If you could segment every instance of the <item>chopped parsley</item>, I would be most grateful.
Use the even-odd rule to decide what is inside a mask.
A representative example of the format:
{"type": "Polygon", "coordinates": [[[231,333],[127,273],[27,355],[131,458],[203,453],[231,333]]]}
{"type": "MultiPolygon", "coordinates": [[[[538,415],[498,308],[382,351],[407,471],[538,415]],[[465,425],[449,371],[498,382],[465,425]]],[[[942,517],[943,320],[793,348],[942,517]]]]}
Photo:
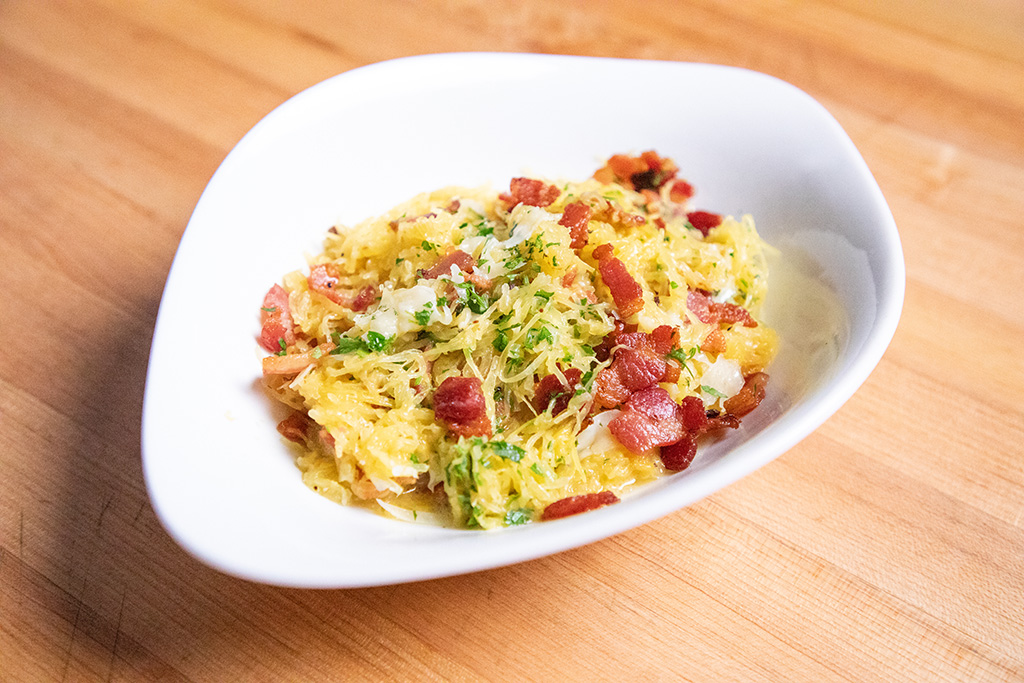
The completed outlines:
{"type": "Polygon", "coordinates": [[[387,350],[395,337],[387,337],[375,331],[368,331],[365,339],[349,337],[343,337],[337,332],[332,333],[331,337],[335,344],[335,348],[330,351],[331,355],[354,353],[366,354],[372,351],[379,352],[387,350]]]}
{"type": "Polygon", "coordinates": [[[487,299],[478,293],[472,283],[468,282],[454,284],[454,286],[461,291],[466,304],[474,313],[483,314],[488,308],[490,304],[487,299]]]}
{"type": "Polygon", "coordinates": [[[270,306],[268,307],[261,307],[261,310],[270,313],[276,312],[278,307],[274,306],[270,306]]]}
{"type": "Polygon", "coordinates": [[[429,323],[432,314],[433,302],[427,302],[421,310],[419,310],[412,314],[413,319],[419,326],[424,327],[429,323]]]}
{"type": "Polygon", "coordinates": [[[507,334],[507,330],[501,330],[499,329],[495,338],[492,342],[492,346],[499,352],[504,351],[509,344],[509,340],[507,334]]]}
{"type": "Polygon", "coordinates": [[[522,508],[507,510],[504,520],[504,524],[507,526],[512,526],[525,524],[531,521],[531,516],[530,511],[522,508]]]}
{"type": "Polygon", "coordinates": [[[368,331],[366,335],[365,343],[368,348],[373,351],[385,351],[390,345],[394,337],[386,337],[381,333],[373,331],[368,331]]]}
{"type": "Polygon", "coordinates": [[[526,332],[524,346],[528,349],[533,349],[544,340],[554,344],[554,337],[550,329],[545,325],[538,328],[532,328],[526,332]]]}
{"type": "Polygon", "coordinates": [[[522,448],[504,441],[491,441],[489,445],[492,451],[501,458],[515,462],[519,462],[525,456],[525,452],[522,448]]]}
{"type": "Polygon", "coordinates": [[[706,393],[712,396],[720,399],[727,398],[725,394],[714,388],[708,385],[701,385],[701,390],[706,393]]]}

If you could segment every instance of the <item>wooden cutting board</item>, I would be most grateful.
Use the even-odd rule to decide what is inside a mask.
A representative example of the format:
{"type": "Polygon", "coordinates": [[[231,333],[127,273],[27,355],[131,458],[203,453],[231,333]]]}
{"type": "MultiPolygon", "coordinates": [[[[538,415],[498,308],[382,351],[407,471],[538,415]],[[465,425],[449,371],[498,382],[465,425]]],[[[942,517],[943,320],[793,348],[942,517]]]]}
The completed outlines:
{"type": "MultiPolygon", "coordinates": [[[[392,0],[335,3],[219,0],[38,2],[11,0],[0,5],[0,488],[0,680],[556,680],[833,681],[1024,680],[1024,303],[1024,4],[1009,0],[966,3],[757,0],[747,3],[597,1],[493,3],[476,0],[392,0]],[[721,63],[761,70],[793,83],[822,102],[847,130],[878,180],[900,227],[908,272],[905,312],[891,347],[865,386],[818,431],[764,469],[696,505],[605,541],[533,562],[461,577],[366,590],[306,591],[256,585],[224,575],[193,560],[165,534],[147,501],[139,454],[141,403],[151,336],[164,281],[181,233],[207,180],[233,144],[277,103],[326,77],[372,62],[414,54],[470,50],[526,51],[721,63]]],[[[635,108],[638,126],[658,93],[616,91],[610,84],[601,105],[635,108]]]]}

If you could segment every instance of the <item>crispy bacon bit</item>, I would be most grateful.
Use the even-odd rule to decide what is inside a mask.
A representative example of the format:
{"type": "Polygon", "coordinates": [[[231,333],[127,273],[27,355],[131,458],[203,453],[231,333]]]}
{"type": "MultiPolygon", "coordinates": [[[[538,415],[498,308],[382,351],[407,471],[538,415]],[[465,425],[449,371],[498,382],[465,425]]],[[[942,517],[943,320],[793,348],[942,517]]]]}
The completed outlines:
{"type": "Polygon", "coordinates": [[[422,219],[427,219],[436,217],[436,213],[432,212],[427,213],[414,216],[404,216],[389,222],[389,226],[391,230],[397,232],[400,226],[405,223],[412,223],[422,219]]]}
{"type": "Polygon", "coordinates": [[[619,498],[609,490],[596,493],[592,493],[564,498],[549,504],[541,515],[541,521],[548,521],[578,514],[619,502],[619,498]]]}
{"type": "Polygon", "coordinates": [[[612,321],[614,328],[611,332],[607,334],[599,345],[595,349],[596,358],[602,362],[609,359],[612,350],[616,344],[618,336],[626,332],[636,332],[637,325],[627,325],[617,318],[613,318],[612,321]]]}
{"type": "Polygon", "coordinates": [[[436,418],[445,424],[450,431],[460,436],[489,436],[492,430],[490,421],[486,413],[486,403],[482,391],[481,381],[474,377],[455,377],[447,377],[438,387],[434,395],[434,409],[436,418]]]}
{"type": "Polygon", "coordinates": [[[756,327],[757,323],[751,316],[747,310],[740,306],[730,303],[714,303],[712,306],[712,312],[717,313],[720,323],[727,324],[741,323],[744,327],[756,327]]]}
{"type": "Polygon", "coordinates": [[[662,157],[652,150],[643,152],[639,157],[617,154],[609,158],[605,166],[594,173],[594,178],[603,183],[617,182],[630,189],[641,191],[646,190],[656,190],[669,181],[673,179],[678,171],[678,167],[671,159],[662,157]]]}
{"type": "Polygon", "coordinates": [[[595,403],[595,409],[607,409],[614,408],[626,401],[630,395],[630,390],[626,388],[622,382],[622,378],[617,369],[609,367],[599,373],[594,383],[595,403]]]}
{"type": "Polygon", "coordinates": [[[659,387],[651,387],[631,395],[621,413],[611,420],[608,426],[613,435],[629,450],[634,453],[640,453],[648,451],[655,447],[669,445],[677,442],[687,434],[681,417],[679,405],[674,402],[666,390],[659,387]]]}
{"type": "Polygon", "coordinates": [[[708,334],[700,345],[700,349],[705,353],[712,354],[720,354],[726,351],[727,345],[727,340],[723,332],[717,328],[708,333],[708,334]]]}
{"type": "Polygon", "coordinates": [[[577,272],[575,267],[571,267],[563,276],[561,279],[561,286],[566,289],[571,288],[575,281],[577,276],[577,272]]]}
{"type": "Polygon", "coordinates": [[[663,325],[654,329],[650,335],[652,343],[656,352],[663,355],[668,353],[678,344],[679,338],[679,333],[678,329],[668,325],[663,325]]]}
{"type": "Polygon", "coordinates": [[[629,213],[616,204],[599,195],[587,194],[585,198],[592,209],[591,219],[607,223],[614,227],[626,230],[643,225],[646,219],[640,214],[629,213]]]}
{"type": "Polygon", "coordinates": [[[317,437],[322,448],[325,453],[333,457],[337,456],[336,447],[336,440],[330,433],[326,427],[321,427],[317,433],[317,437]]]}
{"type": "Polygon", "coordinates": [[[434,279],[442,275],[450,275],[452,265],[454,265],[461,271],[468,273],[472,271],[476,263],[476,259],[466,252],[459,250],[455,250],[444,256],[431,267],[422,273],[422,277],[426,279],[434,279]]]}
{"type": "Polygon", "coordinates": [[[621,317],[628,318],[643,309],[643,291],[641,287],[628,271],[624,263],[619,259],[613,256],[613,247],[609,244],[603,244],[594,249],[593,256],[599,261],[598,269],[602,279],[609,288],[616,306],[621,317]]]}
{"type": "Polygon", "coordinates": [[[659,387],[651,387],[631,395],[620,414],[609,423],[609,428],[620,443],[633,453],[642,453],[656,447],[662,447],[663,462],[668,470],[679,464],[690,447],[684,444],[677,449],[668,448],[667,457],[665,449],[688,439],[695,439],[702,434],[719,429],[739,427],[739,418],[730,414],[709,418],[699,397],[686,396],[679,405],[674,402],[668,392],[659,387]]]}
{"type": "Polygon", "coordinates": [[[298,412],[294,412],[277,424],[277,430],[283,437],[291,441],[305,445],[310,427],[313,423],[305,413],[298,412]]]}
{"type": "Polygon", "coordinates": [[[333,302],[357,312],[363,312],[377,299],[377,286],[367,285],[357,290],[340,286],[340,276],[335,266],[331,263],[314,265],[307,280],[310,289],[324,296],[333,302]]]}
{"type": "Polygon", "coordinates": [[[703,290],[689,290],[687,297],[687,307],[703,322],[709,324],[730,324],[741,323],[747,327],[756,327],[757,323],[751,316],[747,310],[735,304],[714,302],[708,292],[703,290]]]}
{"type": "Polygon", "coordinates": [[[685,429],[692,434],[699,434],[705,431],[709,428],[709,420],[705,411],[703,402],[699,397],[693,396],[688,396],[683,398],[679,405],[678,413],[681,421],[685,429]]]}
{"type": "Polygon", "coordinates": [[[546,376],[538,383],[534,399],[534,407],[538,413],[545,411],[550,403],[554,401],[552,408],[552,415],[557,415],[566,409],[570,400],[581,383],[582,371],[578,369],[572,368],[563,373],[567,383],[563,383],[556,374],[550,374],[546,376]]]}
{"type": "Polygon", "coordinates": [[[694,437],[687,435],[678,442],[661,447],[660,452],[660,458],[666,470],[675,472],[686,469],[692,462],[695,457],[697,450],[697,444],[694,437]]]}
{"type": "Polygon", "coordinates": [[[573,202],[566,206],[559,224],[569,228],[571,239],[571,248],[577,252],[587,244],[588,238],[588,226],[592,211],[591,207],[582,202],[573,202]]]}
{"type": "Polygon", "coordinates": [[[595,352],[610,344],[614,345],[614,356],[611,365],[598,374],[595,386],[595,403],[598,408],[613,408],[627,400],[632,393],[648,388],[661,381],[678,381],[680,368],[674,361],[670,371],[670,362],[665,357],[678,340],[678,330],[669,326],[660,326],[651,334],[625,330],[630,329],[635,330],[635,326],[625,326],[617,321],[616,330],[609,334],[595,352]]]}
{"type": "Polygon", "coordinates": [[[466,280],[472,282],[477,289],[484,291],[491,289],[493,283],[491,279],[475,271],[476,259],[469,254],[460,250],[456,250],[443,257],[429,269],[422,272],[421,276],[426,279],[434,279],[443,275],[450,275],[452,265],[456,266],[463,274],[466,280]]]}
{"type": "Polygon", "coordinates": [[[758,372],[750,375],[746,378],[743,388],[735,395],[724,402],[723,407],[728,414],[738,418],[747,414],[756,408],[764,398],[766,393],[766,387],[769,377],[766,373],[758,372]]]}
{"type": "Polygon", "coordinates": [[[378,292],[377,287],[370,285],[362,287],[352,300],[349,307],[356,312],[365,312],[373,302],[377,300],[378,292]]]}
{"type": "Polygon", "coordinates": [[[660,381],[665,374],[666,362],[663,355],[656,352],[653,348],[649,335],[642,333],[634,333],[620,336],[619,341],[620,345],[635,342],[635,347],[629,347],[621,346],[615,353],[615,358],[612,365],[608,369],[614,368],[619,377],[621,382],[629,391],[634,392],[647,388],[660,381]]]}
{"type": "Polygon", "coordinates": [[[296,375],[307,367],[313,364],[324,355],[328,353],[334,348],[334,343],[326,342],[315,348],[307,351],[282,355],[274,355],[263,358],[262,367],[264,377],[275,376],[292,376],[296,375]]]}
{"type": "Polygon", "coordinates": [[[721,224],[723,220],[722,216],[718,214],[699,210],[687,213],[687,219],[692,226],[698,230],[706,237],[711,229],[721,224]]]}
{"type": "Polygon", "coordinates": [[[510,186],[510,194],[502,194],[499,198],[503,200],[510,210],[520,203],[537,207],[545,207],[551,204],[560,196],[561,192],[556,186],[534,179],[519,177],[511,179],[510,186]]]}
{"type": "Polygon", "coordinates": [[[671,201],[682,204],[686,202],[695,195],[695,190],[693,186],[685,180],[676,178],[669,187],[669,197],[671,201]]]}
{"type": "Polygon", "coordinates": [[[261,312],[261,323],[262,327],[259,342],[264,349],[276,353],[282,350],[281,341],[287,346],[294,344],[295,340],[294,325],[290,312],[288,293],[279,285],[275,283],[265,295],[261,312]]]}
{"type": "Polygon", "coordinates": [[[628,187],[632,188],[630,177],[635,173],[642,173],[648,168],[641,158],[620,154],[616,154],[609,158],[604,167],[595,172],[593,177],[601,182],[606,184],[614,182],[629,183],[628,187]]]}

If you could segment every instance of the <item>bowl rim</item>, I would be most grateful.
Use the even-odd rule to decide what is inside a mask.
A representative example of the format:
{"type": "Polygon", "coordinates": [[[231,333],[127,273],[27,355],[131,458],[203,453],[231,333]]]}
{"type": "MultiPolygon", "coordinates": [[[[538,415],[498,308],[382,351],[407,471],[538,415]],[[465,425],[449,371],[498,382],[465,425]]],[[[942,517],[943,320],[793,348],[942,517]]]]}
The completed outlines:
{"type": "MultiPolygon", "coordinates": [[[[906,276],[903,252],[896,224],[875,179],[849,137],[832,115],[809,95],[779,78],[744,68],[714,64],[576,56],[511,53],[464,52],[405,57],[367,65],[333,76],[294,95],[261,119],[226,156],[204,190],[187,225],[167,279],[154,331],[143,409],[142,430],[142,456],[147,490],[160,522],[178,544],[205,563],[234,576],[272,584],[302,587],[354,587],[408,582],[477,571],[533,559],[600,540],[674,512],[742,478],[784,453],[819,427],[857,391],[877,365],[895,334],[902,310],[906,276]],[[239,150],[273,130],[278,121],[325,98],[335,97],[338,88],[366,97],[381,89],[381,81],[442,71],[479,73],[481,69],[498,72],[526,63],[552,69],[564,65],[572,69],[607,64],[662,68],[734,74],[770,82],[800,98],[831,122],[838,144],[847,148],[848,158],[864,181],[878,224],[881,258],[876,276],[887,280],[879,292],[875,317],[863,343],[841,376],[820,388],[816,401],[801,405],[800,429],[766,429],[730,452],[730,462],[690,473],[684,495],[672,497],[657,490],[629,501],[631,514],[621,514],[616,506],[553,522],[489,532],[451,530],[462,538],[485,538],[487,552],[459,562],[443,561],[423,567],[397,566],[361,572],[344,567],[336,571],[305,573],[267,569],[241,562],[197,541],[193,529],[176,513],[175,504],[155,477],[154,459],[162,449],[160,416],[152,411],[160,384],[152,381],[159,374],[160,342],[169,323],[165,306],[169,294],[188,266],[183,259],[198,231],[193,227],[223,180],[223,173],[239,150]],[[530,543],[519,540],[525,534],[530,543]]],[[[446,531],[435,537],[451,538],[446,531]]]]}

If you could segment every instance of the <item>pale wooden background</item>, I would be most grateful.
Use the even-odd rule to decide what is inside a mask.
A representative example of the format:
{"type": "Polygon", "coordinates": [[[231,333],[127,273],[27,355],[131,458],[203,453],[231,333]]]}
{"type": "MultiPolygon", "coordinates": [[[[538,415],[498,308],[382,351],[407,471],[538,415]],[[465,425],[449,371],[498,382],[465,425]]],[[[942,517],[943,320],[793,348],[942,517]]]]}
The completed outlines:
{"type": "Polygon", "coordinates": [[[398,0],[335,3],[231,0],[42,2],[0,1],[0,542],[0,680],[648,680],[741,681],[1024,680],[1024,303],[1024,4],[1016,0],[859,2],[852,0],[705,2],[398,0]],[[219,574],[191,559],[164,533],[147,502],[139,454],[141,404],[150,340],[161,291],[178,239],[208,178],[233,144],[276,104],[317,81],[360,65],[412,54],[465,50],[531,51],[724,63],[760,70],[788,80],[818,98],[852,135],[890,202],[905,245],[908,279],[905,311],[891,348],[863,389],[821,429],[774,463],[695,506],[614,538],[550,558],[479,574],[401,586],[349,591],[288,590],[251,584],[219,574]]]}

